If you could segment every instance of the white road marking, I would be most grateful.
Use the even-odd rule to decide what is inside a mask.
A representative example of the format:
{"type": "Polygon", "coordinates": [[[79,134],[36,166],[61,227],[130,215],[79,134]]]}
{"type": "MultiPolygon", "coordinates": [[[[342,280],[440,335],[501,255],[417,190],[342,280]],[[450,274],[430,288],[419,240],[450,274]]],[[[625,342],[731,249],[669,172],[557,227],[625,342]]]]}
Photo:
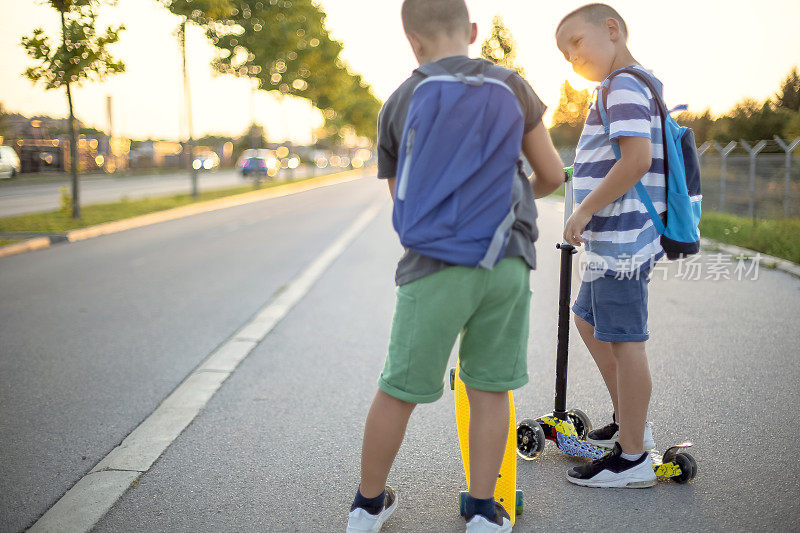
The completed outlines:
{"type": "Polygon", "coordinates": [[[128,488],[135,484],[141,474],[148,471],[152,465],[191,422],[240,363],[272,329],[306,294],[332,263],[375,217],[387,201],[383,200],[374,203],[365,211],[320,255],[298,276],[257,313],[255,317],[211,354],[137,427],[35,523],[29,532],[87,532],[105,515],[128,488]]]}

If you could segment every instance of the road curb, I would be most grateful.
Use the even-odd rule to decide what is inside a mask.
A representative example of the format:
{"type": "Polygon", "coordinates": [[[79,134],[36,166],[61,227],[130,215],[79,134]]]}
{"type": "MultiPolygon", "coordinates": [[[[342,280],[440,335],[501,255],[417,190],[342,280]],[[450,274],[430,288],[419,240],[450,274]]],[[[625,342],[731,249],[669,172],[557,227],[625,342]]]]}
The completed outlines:
{"type": "MultiPolygon", "coordinates": [[[[66,242],[74,242],[110,234],[194,215],[271,199],[356,180],[364,177],[364,170],[358,169],[307,179],[297,182],[196,203],[116,221],[95,225],[66,232],[66,242]]],[[[50,247],[52,243],[48,237],[40,237],[0,247],[0,258],[50,247]]]]}
{"type": "Polygon", "coordinates": [[[0,258],[46,248],[50,247],[51,243],[50,239],[47,237],[36,237],[38,238],[28,239],[18,243],[10,244],[0,247],[0,258]]]}
{"type": "Polygon", "coordinates": [[[787,260],[769,255],[749,249],[705,238],[701,238],[700,242],[702,246],[712,246],[726,253],[737,256],[741,255],[750,256],[760,255],[761,259],[761,264],[776,269],[794,276],[800,278],[800,265],[787,260]]]}

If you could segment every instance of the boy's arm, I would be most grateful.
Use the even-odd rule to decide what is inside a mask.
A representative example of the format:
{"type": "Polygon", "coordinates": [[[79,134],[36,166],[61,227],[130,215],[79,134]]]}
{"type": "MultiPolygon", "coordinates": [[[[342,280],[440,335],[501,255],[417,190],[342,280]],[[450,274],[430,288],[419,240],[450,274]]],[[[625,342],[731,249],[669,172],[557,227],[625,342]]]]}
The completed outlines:
{"type": "Polygon", "coordinates": [[[541,120],[535,127],[523,136],[522,151],[535,173],[529,179],[536,198],[540,198],[548,195],[557,189],[564,181],[563,163],[552,143],[549,133],[541,120]]]}
{"type": "Polygon", "coordinates": [[[396,177],[392,177],[390,178],[385,178],[385,179],[387,183],[392,200],[394,200],[394,196],[395,186],[396,177]]]}
{"type": "Polygon", "coordinates": [[[634,186],[650,168],[652,162],[651,143],[649,138],[641,137],[618,137],[621,156],[602,181],[582,202],[566,223],[563,236],[567,243],[579,246],[585,240],[580,237],[591,218],[595,213],[619,198],[634,186]]]}

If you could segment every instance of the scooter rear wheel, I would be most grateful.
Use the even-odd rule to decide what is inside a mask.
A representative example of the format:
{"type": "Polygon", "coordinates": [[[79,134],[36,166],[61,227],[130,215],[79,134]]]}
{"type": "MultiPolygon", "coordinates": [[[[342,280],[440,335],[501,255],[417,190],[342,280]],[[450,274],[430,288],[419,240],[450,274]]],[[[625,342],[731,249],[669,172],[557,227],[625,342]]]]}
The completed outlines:
{"type": "Polygon", "coordinates": [[[579,440],[586,440],[589,434],[592,430],[592,425],[590,419],[584,412],[578,409],[571,409],[567,414],[570,420],[573,424],[578,435],[579,440]]]}

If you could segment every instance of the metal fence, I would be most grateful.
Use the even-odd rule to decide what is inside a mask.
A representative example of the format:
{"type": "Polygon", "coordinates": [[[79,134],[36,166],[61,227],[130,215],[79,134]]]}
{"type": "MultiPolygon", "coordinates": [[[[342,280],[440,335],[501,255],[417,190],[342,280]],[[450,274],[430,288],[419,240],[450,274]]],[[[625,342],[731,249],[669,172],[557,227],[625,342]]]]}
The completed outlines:
{"type": "MultiPolygon", "coordinates": [[[[797,148],[800,143],[800,137],[790,142],[777,137],[772,140],[753,143],[744,141],[732,142],[725,146],[716,143],[706,142],[698,148],[701,162],[701,176],[704,210],[718,211],[742,216],[772,219],[785,218],[800,218],[800,152],[797,148]]],[[[564,164],[571,165],[574,159],[574,149],[558,148],[564,164]]]]}
{"type": "Polygon", "coordinates": [[[772,219],[783,218],[800,218],[800,154],[792,153],[800,143],[800,138],[790,142],[777,138],[771,141],[761,141],[752,144],[744,141],[732,142],[725,146],[714,143],[704,143],[698,150],[701,155],[701,174],[703,198],[703,208],[742,216],[772,219]]]}

